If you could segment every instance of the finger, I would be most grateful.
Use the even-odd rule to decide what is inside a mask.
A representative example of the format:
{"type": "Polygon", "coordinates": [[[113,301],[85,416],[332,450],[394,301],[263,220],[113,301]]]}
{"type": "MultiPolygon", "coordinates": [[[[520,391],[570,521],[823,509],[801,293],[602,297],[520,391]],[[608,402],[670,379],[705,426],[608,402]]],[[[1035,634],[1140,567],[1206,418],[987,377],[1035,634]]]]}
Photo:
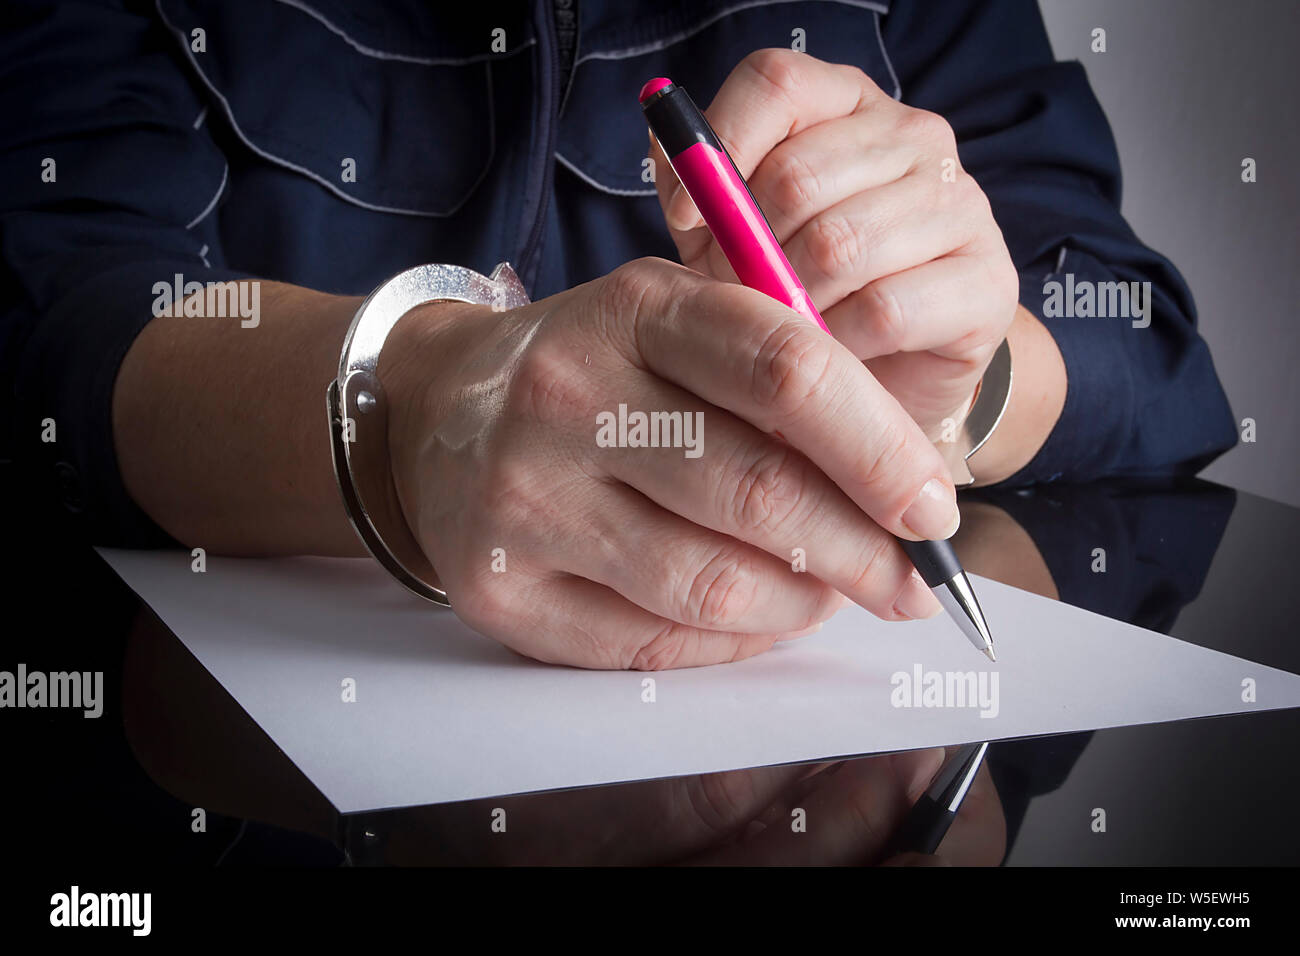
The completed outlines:
{"type": "MultiPolygon", "coordinates": [[[[786,256],[820,310],[829,310],[849,294],[885,276],[907,270],[961,249],[975,238],[980,224],[973,212],[949,202],[936,202],[936,187],[923,177],[911,176],[854,196],[815,216],[792,236],[785,246],[786,256]]],[[[947,196],[940,188],[938,196],[947,196]]]]}
{"type": "Polygon", "coordinates": [[[806,319],[756,290],[708,280],[659,262],[628,273],[614,287],[603,334],[621,342],[629,360],[744,419],[764,432],[777,432],[807,456],[859,506],[887,531],[915,540],[947,538],[957,529],[959,518],[952,481],[938,453],[911,418],[850,352],[806,319]]]}
{"type": "Polygon", "coordinates": [[[729,837],[800,779],[803,766],[787,765],[552,792],[499,797],[419,808],[405,817],[414,825],[402,835],[405,843],[418,842],[435,861],[459,860],[481,865],[662,865],[704,851],[729,837]],[[510,832],[534,835],[515,841],[476,825],[497,808],[503,809],[512,824],[510,832]]]}
{"type": "Polygon", "coordinates": [[[984,364],[947,359],[930,352],[901,352],[868,360],[867,367],[915,421],[923,423],[928,437],[933,441],[953,441],[958,423],[964,421],[972,406],[976,389],[984,364]]]}
{"type": "MultiPolygon", "coordinates": [[[[589,523],[582,533],[568,537],[556,561],[568,571],[611,588],[644,609],[667,620],[706,629],[769,635],[806,629],[831,617],[842,606],[838,592],[815,577],[791,573],[789,565],[749,544],[706,529],[662,508],[625,484],[612,483],[601,486],[585,505],[589,523]]],[[[646,458],[666,458],[664,451],[654,448],[646,458]]]]}
{"type": "Polygon", "coordinates": [[[864,110],[853,115],[820,123],[781,142],[760,162],[747,184],[778,240],[783,244],[815,215],[859,193],[903,179],[911,169],[917,152],[896,135],[896,123],[879,110],[864,110]]]}
{"type": "Polygon", "coordinates": [[[999,309],[985,296],[969,294],[972,289],[985,288],[989,267],[983,257],[962,254],[950,255],[873,280],[821,314],[835,338],[861,360],[902,352],[932,351],[964,361],[982,349],[1001,340],[1014,315],[1014,301],[1005,309],[999,309]],[[1002,312],[1006,312],[1006,322],[993,321],[1002,312]]]}
{"type": "MultiPolygon", "coordinates": [[[[602,450],[598,462],[604,471],[684,519],[765,551],[788,578],[815,577],[884,620],[903,620],[933,616],[941,608],[896,543],[805,456],[786,443],[668,383],[648,379],[638,372],[641,382],[611,386],[635,408],[669,408],[700,421],[708,441],[700,443],[700,461],[685,462],[678,453],[664,454],[658,449],[616,448],[602,450]],[[653,390],[640,383],[655,381],[653,390]]],[[[704,621],[705,626],[726,627],[721,623],[704,621]]]]}
{"type": "Polygon", "coordinates": [[[1006,819],[987,764],[980,768],[964,801],[938,849],[944,858],[959,866],[998,866],[1006,853],[1006,819]]]}
{"type": "MultiPolygon", "coordinates": [[[[876,99],[889,99],[867,75],[855,67],[827,63],[788,49],[763,49],[750,54],[730,73],[704,115],[735,162],[740,175],[747,179],[773,147],[792,135],[824,121],[848,115],[876,99]]],[[[668,210],[669,223],[688,221],[688,215],[679,215],[679,209],[688,210],[693,206],[683,189],[668,210]]]]}
{"type": "MultiPolygon", "coordinates": [[[[679,190],[684,194],[680,181],[657,140],[651,132],[650,137],[649,157],[653,163],[656,191],[665,220],[683,263],[691,263],[712,244],[712,237],[689,198],[673,203],[679,190]],[[669,219],[668,211],[671,207],[678,218],[669,219]]],[[[734,273],[718,249],[717,258],[728,271],[713,274],[734,279],[734,273]]]]}
{"type": "Polygon", "coordinates": [[[804,828],[798,831],[787,823],[767,827],[742,842],[705,854],[698,862],[728,865],[754,865],[772,863],[787,865],[852,865],[877,860],[909,810],[916,794],[922,791],[942,763],[943,749],[931,750],[858,759],[847,763],[838,773],[824,775],[825,785],[808,795],[803,807],[804,828]]]}
{"type": "Polygon", "coordinates": [[[458,614],[471,626],[488,634],[517,652],[540,661],[594,669],[655,670],[701,666],[740,660],[770,649],[778,639],[799,635],[760,635],[710,630],[672,622],[641,608],[606,586],[578,577],[565,575],[534,581],[531,585],[489,586],[491,621],[482,625],[483,603],[452,600],[458,614]]]}

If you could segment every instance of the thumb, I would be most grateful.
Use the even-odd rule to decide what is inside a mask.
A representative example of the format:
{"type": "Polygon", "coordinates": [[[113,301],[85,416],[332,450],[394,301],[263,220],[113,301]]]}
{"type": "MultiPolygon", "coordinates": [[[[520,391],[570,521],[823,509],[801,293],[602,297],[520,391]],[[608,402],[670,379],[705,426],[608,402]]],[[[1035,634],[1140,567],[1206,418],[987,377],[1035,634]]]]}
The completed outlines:
{"type": "MultiPolygon", "coordinates": [[[[650,146],[648,155],[651,160],[656,189],[665,220],[674,239],[682,252],[682,241],[687,235],[705,225],[692,199],[681,183],[653,133],[649,133],[650,146]]],[[[707,242],[707,229],[701,238],[707,242]]]]}

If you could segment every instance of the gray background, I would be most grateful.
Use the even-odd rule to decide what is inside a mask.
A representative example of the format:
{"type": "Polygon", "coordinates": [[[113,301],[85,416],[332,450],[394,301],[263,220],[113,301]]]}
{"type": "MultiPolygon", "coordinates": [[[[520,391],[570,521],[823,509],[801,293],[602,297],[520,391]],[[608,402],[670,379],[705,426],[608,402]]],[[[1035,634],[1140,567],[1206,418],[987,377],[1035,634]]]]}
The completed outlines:
{"type": "Polygon", "coordinates": [[[1057,59],[1082,61],[1116,136],[1124,178],[1123,211],[1140,238],[1175,262],[1194,292],[1201,324],[1238,423],[1247,416],[1256,420],[1256,444],[1241,444],[1203,472],[1207,478],[1300,506],[1297,464],[1300,460],[1300,334],[1293,323],[1300,296],[1296,239],[1300,216],[1297,113],[1297,61],[1300,57],[1300,3],[1285,0],[1039,0],[1057,59]],[[1257,160],[1257,182],[1241,183],[1242,158],[1257,160]],[[1106,29],[1107,53],[1091,53],[1093,28],[1106,29]]]}

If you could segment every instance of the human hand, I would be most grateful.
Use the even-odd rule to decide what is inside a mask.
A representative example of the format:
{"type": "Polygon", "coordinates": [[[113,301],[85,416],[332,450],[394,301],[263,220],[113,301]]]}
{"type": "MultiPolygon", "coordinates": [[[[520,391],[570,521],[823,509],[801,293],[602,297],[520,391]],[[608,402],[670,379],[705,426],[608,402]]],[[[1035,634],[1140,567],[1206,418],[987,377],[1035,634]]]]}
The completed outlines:
{"type": "Polygon", "coordinates": [[[851,353],[797,314],[760,293],[705,277],[675,264],[651,259],[627,264],[605,277],[508,313],[444,302],[414,310],[395,327],[381,357],[380,376],[390,397],[389,454],[402,510],[460,616],[472,626],[528,657],[585,667],[653,669],[708,664],[748,657],[820,624],[851,599],[886,620],[930,616],[940,609],[889,532],[913,539],[948,537],[957,525],[955,494],[941,458],[912,420],[851,353]],[[703,421],[697,458],[685,447],[602,447],[596,440],[601,417],[615,415],[622,404],[632,411],[680,412],[683,424],[703,421]],[[794,548],[806,554],[806,574],[791,570],[794,548]]]}
{"type": "MultiPolygon", "coordinates": [[[[833,335],[854,354],[935,441],[964,419],[983,371],[1016,315],[1020,282],[987,199],[974,179],[961,168],[953,131],[941,116],[896,102],[860,70],[782,49],[765,49],[746,57],[727,78],[705,115],[727,149],[833,335]]],[[[658,146],[651,141],[659,198],[683,263],[707,275],[735,282],[735,275],[658,146]]]]}
{"type": "Polygon", "coordinates": [[[388,862],[427,865],[431,863],[537,865],[998,865],[1005,854],[1006,822],[987,767],[981,769],[936,855],[904,854],[887,858],[888,843],[943,761],[942,748],[807,765],[789,765],[686,776],[547,793],[474,800],[407,811],[393,816],[386,839],[388,862]],[[501,811],[510,824],[504,833],[494,832],[488,823],[501,811]]]}

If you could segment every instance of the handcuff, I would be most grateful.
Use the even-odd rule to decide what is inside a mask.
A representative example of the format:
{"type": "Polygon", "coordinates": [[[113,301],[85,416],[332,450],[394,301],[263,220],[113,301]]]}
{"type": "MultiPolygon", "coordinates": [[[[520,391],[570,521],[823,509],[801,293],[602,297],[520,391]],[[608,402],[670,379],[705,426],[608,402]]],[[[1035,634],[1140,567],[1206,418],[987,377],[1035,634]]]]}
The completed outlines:
{"type": "Polygon", "coordinates": [[[450,301],[492,306],[497,312],[520,307],[531,302],[520,280],[509,263],[502,262],[487,276],[460,266],[442,264],[426,265],[406,270],[378,286],[359,306],[344,341],[337,376],[327,387],[327,405],[331,428],[331,450],[335,476],[349,521],[370,554],[408,590],[440,606],[451,607],[447,594],[404,517],[389,464],[387,399],[377,374],[380,352],[393,326],[412,309],[431,302],[450,301]]]}
{"type": "Polygon", "coordinates": [[[1009,403],[1013,378],[1010,346],[1004,338],[994,353],[979,382],[971,405],[964,419],[955,425],[955,433],[950,441],[944,435],[935,444],[951,474],[956,488],[971,487],[977,480],[971,469],[971,460],[988,441],[1001,421],[1009,403]]]}
{"type": "MultiPolygon", "coordinates": [[[[343,344],[337,377],[328,384],[327,399],[334,473],[350,523],[371,555],[409,591],[441,607],[452,606],[433,568],[403,515],[389,463],[387,398],[377,374],[380,353],[391,330],[412,308],[444,300],[491,306],[498,312],[530,304],[526,291],[510,264],[502,261],[488,277],[467,268],[445,264],[424,265],[404,271],[381,284],[363,301],[352,321],[343,344]]],[[[1012,378],[1010,349],[1005,339],[998,347],[978,386],[968,413],[956,427],[954,439],[935,443],[959,488],[975,483],[968,462],[987,442],[1003,416],[1010,397],[1012,378]]]]}

